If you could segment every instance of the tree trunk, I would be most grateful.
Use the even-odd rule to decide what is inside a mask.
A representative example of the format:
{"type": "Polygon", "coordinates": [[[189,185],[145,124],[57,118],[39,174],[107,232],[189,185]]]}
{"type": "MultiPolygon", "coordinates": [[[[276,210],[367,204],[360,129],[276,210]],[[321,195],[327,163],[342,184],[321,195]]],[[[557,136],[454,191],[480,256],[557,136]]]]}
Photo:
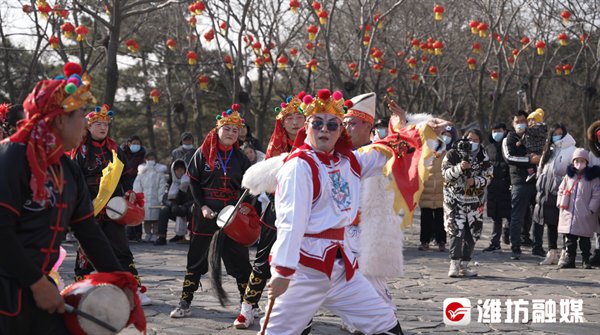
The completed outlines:
{"type": "Polygon", "coordinates": [[[104,103],[112,107],[113,107],[118,86],[119,72],[118,73],[117,55],[119,46],[121,22],[121,6],[120,1],[113,1],[113,9],[110,16],[112,28],[109,28],[109,39],[106,54],[106,76],[105,80],[104,103]]]}

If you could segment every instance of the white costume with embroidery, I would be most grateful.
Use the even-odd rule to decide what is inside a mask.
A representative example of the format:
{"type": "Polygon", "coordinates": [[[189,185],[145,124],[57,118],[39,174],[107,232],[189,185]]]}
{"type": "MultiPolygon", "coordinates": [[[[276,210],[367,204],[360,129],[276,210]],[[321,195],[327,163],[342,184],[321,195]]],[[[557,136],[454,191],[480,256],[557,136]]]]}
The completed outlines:
{"type": "Polygon", "coordinates": [[[354,158],[344,156],[336,152],[332,157],[320,158],[309,148],[295,150],[308,155],[309,159],[297,157],[298,152],[293,152],[277,175],[277,189],[275,197],[277,238],[271,253],[271,271],[273,276],[286,277],[292,279],[286,292],[276,299],[267,330],[267,334],[300,334],[321,306],[339,315],[345,322],[351,324],[366,334],[385,332],[398,324],[394,312],[362,275],[354,271],[356,264],[355,257],[344,241],[344,228],[352,223],[359,210],[361,176],[365,178],[382,173],[382,169],[387,160],[385,156],[374,150],[364,153],[354,152],[354,158]],[[313,180],[313,170],[316,166],[318,170],[318,180],[313,180]],[[313,192],[316,184],[319,192],[313,192]]]}

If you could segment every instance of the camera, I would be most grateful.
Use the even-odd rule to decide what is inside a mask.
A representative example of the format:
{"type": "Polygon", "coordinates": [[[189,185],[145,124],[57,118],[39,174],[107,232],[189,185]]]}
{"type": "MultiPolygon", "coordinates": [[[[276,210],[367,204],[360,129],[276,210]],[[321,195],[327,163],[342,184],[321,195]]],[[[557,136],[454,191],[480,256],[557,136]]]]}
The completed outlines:
{"type": "MultiPolygon", "coordinates": [[[[462,161],[470,162],[471,158],[471,143],[469,139],[464,138],[459,140],[455,143],[455,147],[458,153],[461,160],[462,161]]],[[[465,171],[465,175],[470,178],[471,173],[471,169],[469,169],[465,171]]]]}

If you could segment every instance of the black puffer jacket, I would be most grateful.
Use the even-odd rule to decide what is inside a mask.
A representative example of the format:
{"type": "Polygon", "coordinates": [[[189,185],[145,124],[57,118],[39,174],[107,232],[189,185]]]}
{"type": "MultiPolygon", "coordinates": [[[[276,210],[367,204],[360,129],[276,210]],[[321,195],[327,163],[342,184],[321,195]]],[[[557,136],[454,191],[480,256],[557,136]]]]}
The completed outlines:
{"type": "MultiPolygon", "coordinates": [[[[522,137],[518,135],[513,131],[510,131],[507,137],[502,141],[502,152],[505,159],[509,166],[511,185],[525,184],[528,176],[528,169],[536,167],[532,164],[531,164],[526,148],[522,143],[522,137]]],[[[535,178],[533,178],[528,183],[535,183],[535,178]]]]}
{"type": "Polygon", "coordinates": [[[487,189],[487,216],[493,218],[498,217],[505,218],[509,218],[511,214],[511,200],[510,187],[511,183],[510,179],[509,166],[504,159],[502,153],[502,146],[501,142],[496,142],[490,135],[490,144],[486,146],[486,150],[490,159],[490,162],[493,167],[493,176],[487,189]]]}

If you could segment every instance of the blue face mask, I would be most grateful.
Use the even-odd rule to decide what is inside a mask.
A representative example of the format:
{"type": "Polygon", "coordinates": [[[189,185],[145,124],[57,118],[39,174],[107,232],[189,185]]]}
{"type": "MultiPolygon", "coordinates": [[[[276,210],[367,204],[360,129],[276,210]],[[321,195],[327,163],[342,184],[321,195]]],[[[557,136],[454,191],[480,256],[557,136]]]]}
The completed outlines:
{"type": "Polygon", "coordinates": [[[556,143],[562,139],[564,137],[561,135],[553,135],[552,138],[552,142],[555,143],[556,143]]]}
{"type": "Polygon", "coordinates": [[[479,143],[471,142],[470,141],[471,145],[471,150],[473,151],[477,151],[479,147],[479,143]]]}
{"type": "Polygon", "coordinates": [[[499,142],[504,138],[504,133],[502,132],[492,132],[492,139],[493,137],[494,141],[499,142]]]}
{"type": "Polygon", "coordinates": [[[515,131],[520,134],[524,133],[527,128],[527,125],[525,124],[520,123],[515,125],[515,131]]]}
{"type": "Polygon", "coordinates": [[[446,144],[450,144],[452,140],[452,138],[446,135],[443,135],[441,138],[444,143],[446,144]]]}
{"type": "Polygon", "coordinates": [[[131,145],[129,146],[131,147],[129,147],[132,153],[136,153],[140,151],[141,149],[141,145],[135,144],[131,145]]]}

